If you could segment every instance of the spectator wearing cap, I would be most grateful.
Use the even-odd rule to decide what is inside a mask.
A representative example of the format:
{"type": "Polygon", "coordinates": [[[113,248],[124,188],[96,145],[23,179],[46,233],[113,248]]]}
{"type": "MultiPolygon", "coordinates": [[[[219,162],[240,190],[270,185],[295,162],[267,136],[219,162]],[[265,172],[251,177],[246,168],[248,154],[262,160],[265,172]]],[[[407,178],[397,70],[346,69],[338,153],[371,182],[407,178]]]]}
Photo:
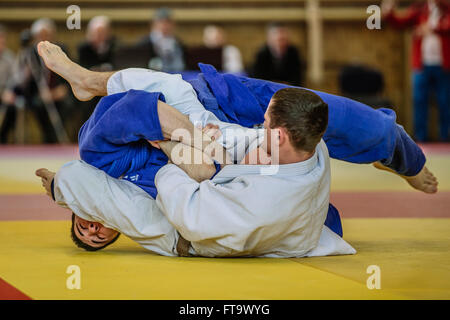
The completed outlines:
{"type": "Polygon", "coordinates": [[[161,8],[156,10],[150,25],[151,25],[151,32],[139,42],[138,46],[147,45],[151,48],[148,48],[157,56],[150,60],[149,67],[152,69],[168,72],[182,72],[185,68],[185,50],[181,41],[174,35],[175,27],[175,23],[173,20],[171,11],[167,8],[161,8]]]}

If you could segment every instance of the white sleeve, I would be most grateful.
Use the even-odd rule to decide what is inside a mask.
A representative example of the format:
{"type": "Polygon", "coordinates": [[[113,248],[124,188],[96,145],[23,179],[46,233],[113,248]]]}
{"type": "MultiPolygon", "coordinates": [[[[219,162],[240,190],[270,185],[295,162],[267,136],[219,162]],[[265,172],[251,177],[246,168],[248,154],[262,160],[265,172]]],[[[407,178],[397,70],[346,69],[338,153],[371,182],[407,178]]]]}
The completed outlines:
{"type": "Polygon", "coordinates": [[[242,245],[255,225],[257,218],[249,210],[247,206],[254,191],[245,181],[232,181],[226,184],[217,185],[209,180],[199,183],[192,179],[182,170],[174,165],[167,165],[158,171],[155,181],[158,191],[156,202],[161,211],[165,214],[170,223],[175,227],[184,238],[190,241],[199,241],[211,239],[229,248],[240,250],[242,245]]]}
{"type": "Polygon", "coordinates": [[[208,124],[217,124],[222,134],[216,141],[224,147],[231,157],[232,161],[239,163],[249,151],[261,144],[264,137],[264,129],[259,129],[247,128],[240,125],[221,121],[210,111],[204,110],[205,111],[191,113],[189,116],[190,121],[196,126],[204,127],[208,124]]]}

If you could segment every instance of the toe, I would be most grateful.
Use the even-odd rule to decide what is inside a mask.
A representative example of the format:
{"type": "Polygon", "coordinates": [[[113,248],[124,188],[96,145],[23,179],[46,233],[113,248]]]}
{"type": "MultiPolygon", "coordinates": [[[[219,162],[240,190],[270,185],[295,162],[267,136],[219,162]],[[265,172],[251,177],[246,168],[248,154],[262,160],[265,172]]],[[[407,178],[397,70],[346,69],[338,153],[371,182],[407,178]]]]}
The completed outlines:
{"type": "Polygon", "coordinates": [[[437,190],[437,185],[435,184],[427,184],[426,187],[426,191],[424,192],[431,193],[436,193],[438,189],[437,190]]]}
{"type": "Polygon", "coordinates": [[[45,45],[43,41],[42,41],[38,43],[37,48],[39,55],[41,55],[41,57],[44,49],[44,47],[45,45]]]}
{"type": "Polygon", "coordinates": [[[42,178],[46,177],[46,175],[48,172],[49,171],[45,168],[41,168],[37,170],[36,170],[35,174],[40,177],[42,178]]]}

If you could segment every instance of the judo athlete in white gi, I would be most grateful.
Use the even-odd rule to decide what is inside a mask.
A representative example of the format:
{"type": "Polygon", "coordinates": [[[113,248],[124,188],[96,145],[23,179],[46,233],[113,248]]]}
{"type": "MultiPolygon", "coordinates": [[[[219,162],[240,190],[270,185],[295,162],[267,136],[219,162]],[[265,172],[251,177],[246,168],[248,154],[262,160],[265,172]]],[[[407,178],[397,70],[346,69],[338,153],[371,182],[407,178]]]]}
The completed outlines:
{"type": "MultiPolygon", "coordinates": [[[[71,162],[62,167],[54,177],[54,195],[58,204],[68,207],[79,217],[87,221],[86,232],[95,233],[95,229],[101,227],[120,231],[153,252],[170,256],[178,255],[177,246],[180,234],[190,242],[189,254],[210,257],[237,256],[293,257],[356,253],[352,247],[324,225],[329,203],[330,171],[327,147],[320,139],[326,127],[326,119],[320,130],[312,133],[314,142],[304,150],[296,146],[285,127],[279,125],[275,130],[279,135],[276,144],[280,149],[280,164],[275,171],[270,171],[270,166],[251,164],[226,165],[213,179],[199,182],[191,178],[176,165],[168,164],[158,171],[155,179],[158,195],[156,201],[140,188],[130,182],[110,177],[106,173],[80,161],[71,162]]],[[[134,89],[163,92],[168,103],[189,116],[191,121],[201,120],[203,126],[217,119],[195,99],[195,92],[178,76],[139,70],[126,70],[112,74],[104,82],[91,79],[99,89],[90,89],[104,95],[134,89]]],[[[92,93],[84,87],[77,89],[77,83],[69,79],[74,75],[63,68],[57,59],[68,59],[54,46],[47,43],[40,51],[48,67],[69,80],[75,93],[80,99],[88,99],[92,93]]],[[[218,139],[238,163],[250,152],[258,148],[260,135],[256,133],[241,153],[235,143],[228,144],[227,137],[218,139]]],[[[277,106],[289,102],[289,90],[276,96],[269,106],[265,126],[270,128],[270,122],[279,120],[270,118],[284,117],[277,106]]],[[[324,114],[324,103],[314,93],[307,93],[304,100],[316,106],[312,110],[324,114]]],[[[40,175],[48,192],[53,175],[41,171],[40,175]]],[[[117,234],[111,233],[103,243],[111,242],[117,234]]],[[[220,129],[234,126],[218,122],[220,129]]]]}

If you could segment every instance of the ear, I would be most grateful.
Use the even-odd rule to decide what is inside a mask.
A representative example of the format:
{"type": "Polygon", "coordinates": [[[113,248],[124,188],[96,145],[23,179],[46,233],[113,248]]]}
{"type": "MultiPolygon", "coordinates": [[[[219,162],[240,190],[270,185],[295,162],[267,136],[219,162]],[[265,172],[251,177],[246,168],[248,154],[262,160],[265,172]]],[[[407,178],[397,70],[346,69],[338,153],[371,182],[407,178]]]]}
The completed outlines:
{"type": "Polygon", "coordinates": [[[277,132],[278,130],[278,145],[281,146],[289,142],[290,141],[289,136],[285,128],[279,127],[281,128],[276,128],[277,132]]]}

